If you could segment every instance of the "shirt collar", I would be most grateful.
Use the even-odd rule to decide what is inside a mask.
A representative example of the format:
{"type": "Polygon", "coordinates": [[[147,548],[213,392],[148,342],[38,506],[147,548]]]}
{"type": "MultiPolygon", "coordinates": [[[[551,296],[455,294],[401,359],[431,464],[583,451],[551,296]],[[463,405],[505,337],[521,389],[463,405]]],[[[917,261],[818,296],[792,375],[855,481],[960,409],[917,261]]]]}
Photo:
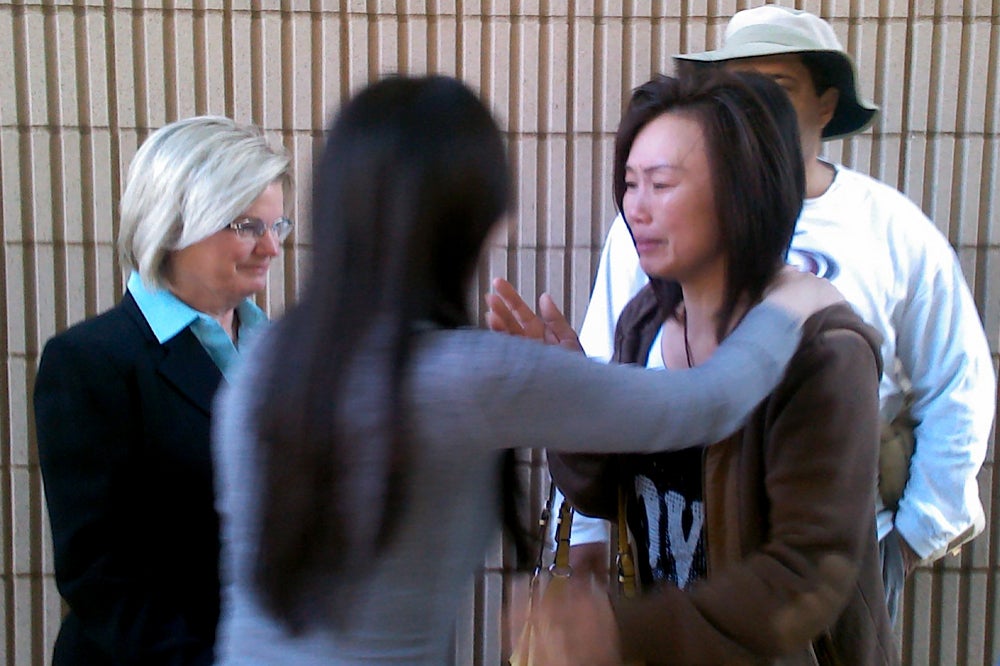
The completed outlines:
{"type": "MultiPolygon", "coordinates": [[[[137,272],[133,271],[128,279],[127,288],[132,295],[160,344],[167,342],[193,323],[196,319],[206,319],[206,323],[215,322],[212,317],[193,308],[182,301],[167,289],[148,290],[137,272]]],[[[248,299],[243,299],[236,308],[240,324],[240,346],[243,347],[255,333],[262,329],[267,322],[267,316],[258,306],[248,299]]]]}
{"type": "Polygon", "coordinates": [[[269,321],[265,312],[249,299],[244,299],[237,307],[237,312],[239,319],[239,348],[244,349],[257,334],[265,328],[269,321]]]}
{"type": "Polygon", "coordinates": [[[133,271],[128,279],[127,288],[135,300],[139,308],[160,344],[165,343],[186,328],[202,314],[179,299],[167,289],[148,290],[137,272],[133,271]]]}

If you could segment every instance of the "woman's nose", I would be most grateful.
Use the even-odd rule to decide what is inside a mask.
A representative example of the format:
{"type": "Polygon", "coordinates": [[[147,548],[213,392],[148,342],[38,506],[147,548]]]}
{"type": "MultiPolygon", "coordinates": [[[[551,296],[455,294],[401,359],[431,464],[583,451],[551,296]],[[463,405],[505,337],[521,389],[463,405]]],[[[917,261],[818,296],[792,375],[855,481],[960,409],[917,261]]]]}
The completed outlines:
{"type": "Polygon", "coordinates": [[[254,249],[255,253],[267,256],[275,256],[280,253],[281,243],[278,239],[276,234],[273,229],[268,229],[262,236],[256,239],[256,244],[254,249]]]}
{"type": "Polygon", "coordinates": [[[644,224],[649,222],[648,208],[645,204],[645,196],[641,189],[637,189],[627,194],[623,199],[623,214],[630,224],[644,224]]]}

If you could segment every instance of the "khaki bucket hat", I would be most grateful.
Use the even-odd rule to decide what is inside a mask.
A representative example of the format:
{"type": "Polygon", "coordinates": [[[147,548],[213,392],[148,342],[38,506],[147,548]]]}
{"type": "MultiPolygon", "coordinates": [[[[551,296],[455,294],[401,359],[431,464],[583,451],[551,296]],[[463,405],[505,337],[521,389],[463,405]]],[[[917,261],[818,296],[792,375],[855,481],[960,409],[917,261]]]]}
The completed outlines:
{"type": "Polygon", "coordinates": [[[717,63],[736,59],[794,53],[811,53],[830,54],[829,63],[831,80],[840,92],[838,104],[831,120],[823,130],[823,139],[835,139],[862,131],[872,124],[879,107],[862,99],[857,88],[857,76],[852,60],[844,50],[829,23],[815,15],[804,11],[771,4],[741,11],[733,15],[726,28],[722,48],[700,53],[674,55],[677,60],[717,63]]]}

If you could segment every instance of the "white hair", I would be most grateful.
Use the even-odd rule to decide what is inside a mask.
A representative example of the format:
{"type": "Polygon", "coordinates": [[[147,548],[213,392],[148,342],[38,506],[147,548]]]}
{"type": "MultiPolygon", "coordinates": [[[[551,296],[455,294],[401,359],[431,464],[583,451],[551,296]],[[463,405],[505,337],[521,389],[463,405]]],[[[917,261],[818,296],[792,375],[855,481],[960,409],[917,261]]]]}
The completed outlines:
{"type": "Polygon", "coordinates": [[[182,249],[217,233],[249,207],[272,182],[279,181],[286,185],[290,180],[290,161],[285,149],[272,147],[258,128],[240,125],[228,118],[219,116],[198,116],[170,123],[151,134],[138,150],[130,165],[121,205],[121,222],[118,241],[121,261],[125,268],[136,271],[149,288],[164,288],[164,264],[169,251],[182,249]]]}

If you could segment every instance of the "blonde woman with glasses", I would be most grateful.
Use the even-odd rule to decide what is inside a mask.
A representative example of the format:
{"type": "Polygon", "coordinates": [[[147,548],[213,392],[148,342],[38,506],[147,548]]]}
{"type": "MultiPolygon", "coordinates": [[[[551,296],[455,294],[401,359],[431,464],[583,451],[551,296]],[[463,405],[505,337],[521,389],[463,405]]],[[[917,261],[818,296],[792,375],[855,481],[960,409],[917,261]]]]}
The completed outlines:
{"type": "Polygon", "coordinates": [[[53,664],[211,664],[219,610],[218,519],[214,507],[209,432],[211,402],[216,389],[230,374],[248,340],[266,324],[266,316],[249,298],[265,287],[269,268],[293,226],[284,211],[290,182],[289,157],[257,131],[222,117],[195,117],[172,123],[153,133],[138,151],[130,167],[121,207],[119,249],[123,266],[129,271],[126,293],[118,306],[53,337],[43,350],[34,395],[38,447],[52,529],[57,586],[68,607],[54,650],[53,664]]]}

